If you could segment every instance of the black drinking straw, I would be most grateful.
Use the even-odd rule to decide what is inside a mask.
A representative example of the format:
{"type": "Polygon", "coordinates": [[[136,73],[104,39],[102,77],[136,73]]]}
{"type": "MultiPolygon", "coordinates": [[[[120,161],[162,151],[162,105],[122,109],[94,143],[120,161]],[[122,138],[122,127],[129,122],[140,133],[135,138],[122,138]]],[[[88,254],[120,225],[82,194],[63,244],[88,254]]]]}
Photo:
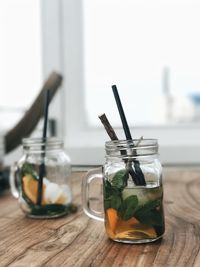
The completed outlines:
{"type": "Polygon", "coordinates": [[[44,157],[45,159],[45,146],[47,130],[48,114],[49,100],[49,96],[50,92],[48,89],[45,93],[45,97],[44,112],[44,120],[43,131],[42,142],[44,142],[44,145],[42,147],[43,152],[42,155],[42,162],[39,169],[39,177],[38,186],[37,203],[35,204],[40,205],[41,205],[42,200],[42,196],[43,178],[44,176],[46,171],[45,168],[44,157]]]}
{"type": "Polygon", "coordinates": [[[113,85],[112,88],[113,92],[116,102],[120,116],[122,123],[125,134],[127,140],[132,140],[132,138],[128,124],[125,116],[123,108],[121,102],[118,92],[116,85],[113,85]]]}
{"type": "MultiPolygon", "coordinates": [[[[121,102],[116,85],[112,85],[112,88],[115,99],[118,109],[119,113],[122,123],[125,134],[127,140],[132,140],[132,138],[128,124],[124,113],[123,107],[121,103],[121,102]]],[[[146,185],[146,181],[145,180],[144,175],[140,167],[140,164],[138,160],[134,160],[134,163],[135,171],[139,186],[140,185],[146,185]]],[[[132,168],[131,171],[133,171],[132,168]]]]}

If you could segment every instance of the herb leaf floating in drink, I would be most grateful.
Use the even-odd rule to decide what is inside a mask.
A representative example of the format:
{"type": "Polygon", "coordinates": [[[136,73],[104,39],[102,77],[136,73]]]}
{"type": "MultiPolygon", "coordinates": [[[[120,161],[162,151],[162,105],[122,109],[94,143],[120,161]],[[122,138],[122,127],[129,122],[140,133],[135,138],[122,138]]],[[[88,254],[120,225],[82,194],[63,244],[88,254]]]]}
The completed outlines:
{"type": "Polygon", "coordinates": [[[128,177],[128,172],[125,168],[125,170],[121,170],[116,173],[112,179],[112,185],[120,190],[121,188],[122,190],[127,186],[127,182],[129,175],[128,177]]]}
{"type": "Polygon", "coordinates": [[[127,220],[131,219],[134,215],[137,207],[138,207],[138,197],[136,195],[132,195],[126,198],[122,201],[122,205],[120,210],[121,218],[126,221],[127,220]]]}

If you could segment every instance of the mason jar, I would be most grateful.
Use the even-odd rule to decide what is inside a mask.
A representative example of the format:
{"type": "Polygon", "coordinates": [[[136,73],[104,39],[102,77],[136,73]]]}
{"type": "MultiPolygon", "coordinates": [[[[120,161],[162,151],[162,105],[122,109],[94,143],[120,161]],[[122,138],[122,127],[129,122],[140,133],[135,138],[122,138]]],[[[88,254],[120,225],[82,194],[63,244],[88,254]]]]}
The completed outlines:
{"type": "Polygon", "coordinates": [[[163,201],[162,167],[158,155],[158,143],[156,139],[143,139],[141,140],[125,140],[109,141],[105,143],[106,161],[102,168],[90,171],[83,179],[82,187],[83,209],[87,215],[94,219],[104,221],[106,232],[109,238],[115,241],[127,243],[146,243],[155,241],[163,236],[165,228],[164,222],[163,201]],[[97,178],[103,180],[103,194],[104,210],[103,214],[90,208],[89,191],[89,185],[92,180],[97,178]]]}
{"type": "Polygon", "coordinates": [[[10,183],[12,195],[19,199],[18,200],[21,208],[27,216],[35,218],[50,218],[62,216],[69,212],[72,201],[71,180],[70,181],[71,169],[70,159],[63,149],[63,142],[56,138],[48,138],[44,139],[40,138],[26,138],[22,140],[23,150],[23,155],[19,161],[11,168],[10,183]]]}

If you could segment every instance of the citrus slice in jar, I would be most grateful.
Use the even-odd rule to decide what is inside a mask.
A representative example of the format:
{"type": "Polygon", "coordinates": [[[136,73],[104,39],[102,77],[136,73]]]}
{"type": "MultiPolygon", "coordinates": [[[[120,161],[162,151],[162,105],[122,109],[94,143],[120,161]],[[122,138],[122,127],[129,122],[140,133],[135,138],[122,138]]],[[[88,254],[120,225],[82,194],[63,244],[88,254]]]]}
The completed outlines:
{"type": "Polygon", "coordinates": [[[110,208],[106,210],[107,215],[110,228],[110,229],[114,235],[115,232],[118,219],[117,212],[115,209],[111,208],[110,208]]]}
{"type": "MultiPolygon", "coordinates": [[[[38,182],[35,178],[31,177],[33,176],[28,174],[22,177],[23,191],[26,196],[30,199],[33,204],[36,204],[37,198],[38,186],[38,182]]],[[[42,204],[46,204],[45,201],[44,196],[42,196],[42,204]]],[[[43,183],[43,193],[44,191],[46,186],[43,183]]]]}
{"type": "Polygon", "coordinates": [[[157,236],[157,235],[153,227],[146,225],[140,223],[136,218],[132,217],[132,218],[126,221],[121,219],[120,218],[117,225],[116,236],[114,237],[119,238],[140,239],[152,238],[156,238],[157,236]]]}
{"type": "Polygon", "coordinates": [[[116,234],[115,238],[120,238],[137,239],[145,239],[150,238],[152,239],[157,237],[157,235],[154,229],[154,228],[150,227],[152,228],[142,229],[138,229],[130,230],[122,232],[116,234]]]}

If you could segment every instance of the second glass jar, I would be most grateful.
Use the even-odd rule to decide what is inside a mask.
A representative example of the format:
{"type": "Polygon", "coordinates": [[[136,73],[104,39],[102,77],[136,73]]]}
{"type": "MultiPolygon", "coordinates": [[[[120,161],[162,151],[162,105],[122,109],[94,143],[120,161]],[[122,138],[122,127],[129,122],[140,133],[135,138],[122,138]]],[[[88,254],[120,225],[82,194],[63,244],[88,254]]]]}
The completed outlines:
{"type": "Polygon", "coordinates": [[[68,213],[72,200],[71,183],[70,179],[71,171],[70,159],[63,149],[63,142],[56,138],[48,138],[44,140],[39,138],[27,138],[23,140],[23,155],[11,172],[10,182],[13,195],[19,199],[20,206],[27,216],[37,218],[48,218],[59,217],[68,213]]]}

